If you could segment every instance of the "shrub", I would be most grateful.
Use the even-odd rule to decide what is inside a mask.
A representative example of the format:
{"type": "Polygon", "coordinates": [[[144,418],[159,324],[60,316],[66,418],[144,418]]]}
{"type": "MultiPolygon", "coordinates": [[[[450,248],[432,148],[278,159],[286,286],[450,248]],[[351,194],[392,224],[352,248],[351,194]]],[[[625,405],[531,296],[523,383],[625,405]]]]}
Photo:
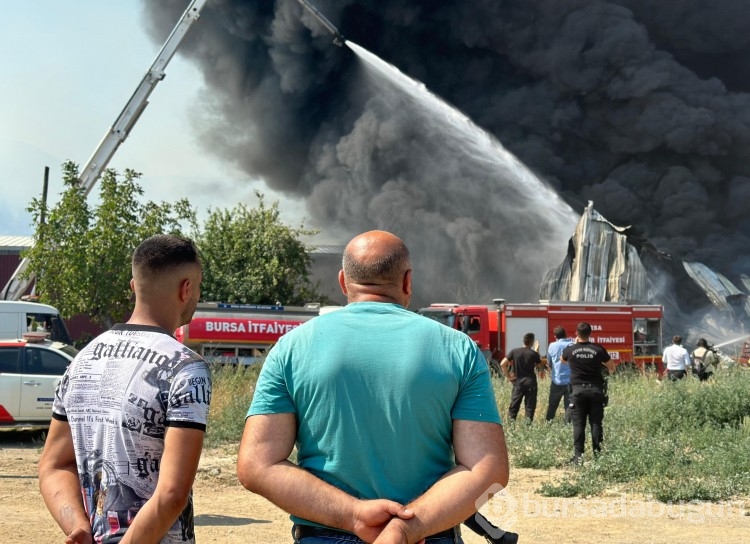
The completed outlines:
{"type": "Polygon", "coordinates": [[[258,364],[247,366],[226,365],[212,364],[212,395],[206,435],[206,446],[213,446],[230,442],[238,442],[241,438],[247,411],[254,393],[256,382],[262,365],[258,364]]]}

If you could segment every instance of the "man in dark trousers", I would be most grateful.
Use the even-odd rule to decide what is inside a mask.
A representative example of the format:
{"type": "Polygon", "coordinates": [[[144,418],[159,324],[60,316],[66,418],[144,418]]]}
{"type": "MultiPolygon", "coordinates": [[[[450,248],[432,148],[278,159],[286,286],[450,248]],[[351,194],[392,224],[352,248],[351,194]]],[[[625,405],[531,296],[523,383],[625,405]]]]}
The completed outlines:
{"type": "Polygon", "coordinates": [[[597,455],[600,451],[603,438],[603,421],[605,400],[603,371],[605,367],[610,373],[614,372],[615,364],[604,347],[589,341],[592,329],[589,323],[583,322],[578,324],[576,342],[563,350],[562,361],[570,365],[570,374],[574,449],[574,455],[570,463],[580,464],[585,446],[585,432],[587,418],[591,427],[593,454],[597,455]]]}
{"type": "Polygon", "coordinates": [[[545,368],[545,364],[542,360],[538,352],[531,348],[535,340],[535,335],[530,332],[524,335],[523,339],[524,347],[511,350],[501,362],[501,369],[505,376],[513,385],[508,415],[510,421],[515,421],[517,417],[522,401],[524,401],[526,418],[529,423],[533,421],[537,400],[537,380],[536,371],[545,368]],[[514,375],[510,373],[509,367],[513,363],[514,375]]]}
{"type": "Polygon", "coordinates": [[[553,421],[561,399],[564,403],[564,419],[565,423],[571,423],[570,395],[569,391],[570,385],[570,370],[569,365],[562,363],[561,358],[563,350],[573,343],[562,326],[557,326],[552,330],[556,340],[548,345],[547,352],[547,358],[550,371],[550,389],[546,421],[553,421]]]}

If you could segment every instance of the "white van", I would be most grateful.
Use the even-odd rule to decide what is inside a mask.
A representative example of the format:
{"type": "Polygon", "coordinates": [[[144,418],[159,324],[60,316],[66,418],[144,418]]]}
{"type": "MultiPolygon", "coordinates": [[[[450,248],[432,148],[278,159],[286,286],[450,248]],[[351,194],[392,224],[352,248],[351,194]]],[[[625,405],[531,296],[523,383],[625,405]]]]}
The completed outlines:
{"type": "Polygon", "coordinates": [[[51,306],[34,302],[16,301],[0,301],[0,339],[21,339],[26,333],[48,333],[49,341],[72,344],[70,337],[64,322],[58,310],[51,306]]]}
{"type": "MultiPolygon", "coordinates": [[[[48,427],[56,388],[60,382],[67,367],[78,352],[73,346],[36,338],[30,340],[0,340],[0,428],[15,427],[48,427]]],[[[30,336],[39,333],[25,333],[30,336]]]]}

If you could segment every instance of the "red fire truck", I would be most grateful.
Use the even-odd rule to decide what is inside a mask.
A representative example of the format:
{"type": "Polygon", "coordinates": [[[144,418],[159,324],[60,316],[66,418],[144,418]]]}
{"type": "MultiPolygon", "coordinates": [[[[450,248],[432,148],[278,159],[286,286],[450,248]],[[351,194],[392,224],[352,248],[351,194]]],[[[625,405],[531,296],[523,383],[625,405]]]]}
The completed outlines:
{"type": "Polygon", "coordinates": [[[436,304],[420,309],[419,313],[467,334],[479,345],[495,373],[499,371],[499,364],[508,350],[522,346],[522,336],[528,332],[534,333],[539,344],[538,350],[541,356],[546,358],[548,344],[555,340],[553,330],[557,326],[563,326],[569,335],[574,338],[577,324],[584,321],[592,325],[591,341],[602,344],[618,364],[630,364],[642,369],[653,364],[661,376],[663,370],[661,359],[663,306],[657,305],[628,305],[613,303],[548,302],[532,303],[507,303],[502,299],[494,299],[494,306],[480,305],[436,304]]]}
{"type": "Polygon", "coordinates": [[[176,338],[205,357],[208,361],[235,364],[251,364],[259,360],[272,345],[287,332],[318,315],[321,311],[320,304],[311,304],[301,307],[233,304],[221,303],[200,303],[190,323],[182,326],[175,332],[176,338]]]}

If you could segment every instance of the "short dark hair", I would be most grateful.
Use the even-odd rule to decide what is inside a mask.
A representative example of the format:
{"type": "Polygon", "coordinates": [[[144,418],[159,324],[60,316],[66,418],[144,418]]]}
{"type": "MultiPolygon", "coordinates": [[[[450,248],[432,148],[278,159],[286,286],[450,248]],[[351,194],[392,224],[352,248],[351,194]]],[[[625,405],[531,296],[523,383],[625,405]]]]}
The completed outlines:
{"type": "Polygon", "coordinates": [[[679,335],[674,335],[672,339],[673,344],[681,344],[682,340],[682,337],[679,335]]]}
{"type": "Polygon", "coordinates": [[[708,343],[706,339],[704,338],[699,338],[697,342],[697,346],[699,347],[708,348],[708,343]]]}
{"type": "Polygon", "coordinates": [[[192,240],[180,236],[165,234],[159,234],[146,239],[135,250],[132,257],[133,273],[137,271],[141,274],[157,274],[172,268],[186,264],[200,264],[200,258],[196,246],[192,240]]]}
{"type": "Polygon", "coordinates": [[[565,329],[561,326],[557,326],[553,329],[553,333],[556,339],[564,339],[567,335],[565,329]]]}
{"type": "Polygon", "coordinates": [[[363,283],[375,280],[383,279],[394,280],[400,278],[410,267],[410,256],[408,248],[400,239],[399,243],[395,244],[393,250],[382,258],[368,262],[364,262],[356,259],[354,255],[347,250],[344,251],[342,261],[342,268],[346,278],[357,283],[363,283]]]}
{"type": "Polygon", "coordinates": [[[586,322],[580,322],[577,326],[576,330],[579,337],[584,338],[589,338],[591,334],[592,330],[591,325],[586,322]]]}
{"type": "Polygon", "coordinates": [[[530,332],[525,334],[524,333],[523,340],[524,345],[528,346],[530,345],[534,342],[535,338],[535,334],[530,332]]]}

